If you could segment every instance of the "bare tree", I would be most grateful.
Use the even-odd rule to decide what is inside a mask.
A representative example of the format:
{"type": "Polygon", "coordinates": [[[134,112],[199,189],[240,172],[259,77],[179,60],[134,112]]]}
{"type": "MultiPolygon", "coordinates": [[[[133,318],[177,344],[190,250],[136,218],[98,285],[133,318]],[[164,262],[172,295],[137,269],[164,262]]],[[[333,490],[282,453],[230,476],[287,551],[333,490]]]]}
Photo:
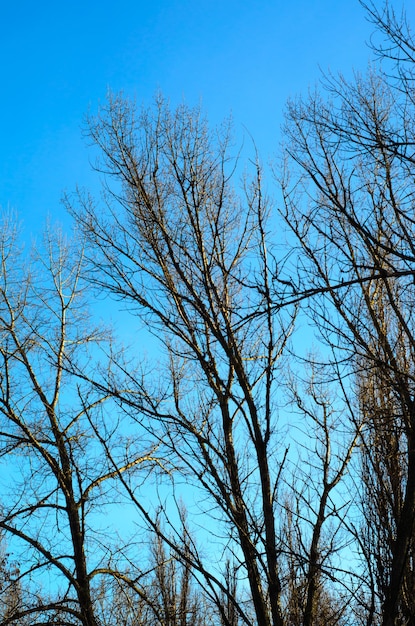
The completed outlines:
{"type": "MultiPolygon", "coordinates": [[[[177,554],[167,552],[160,535],[155,538],[153,546],[153,558],[155,563],[154,578],[152,587],[153,593],[152,604],[159,607],[160,615],[160,622],[168,626],[186,626],[190,624],[201,626],[211,623],[212,609],[203,597],[200,586],[195,592],[191,569],[187,562],[183,562],[177,558],[177,554]]],[[[151,593],[149,589],[146,594],[151,597],[151,593]]],[[[182,549],[186,551],[186,544],[182,549]]]]}
{"type": "Polygon", "coordinates": [[[289,463],[296,466],[283,477],[287,482],[284,492],[286,497],[280,497],[281,505],[286,511],[282,533],[286,564],[284,591],[286,599],[285,606],[286,623],[295,626],[318,624],[337,625],[350,623],[352,617],[351,604],[354,569],[352,565],[348,567],[344,558],[350,538],[350,534],[344,522],[349,513],[347,478],[350,463],[359,438],[358,430],[350,427],[350,417],[347,405],[334,395],[333,391],[324,379],[326,372],[324,367],[321,372],[316,364],[316,356],[310,357],[311,368],[309,376],[301,386],[301,375],[291,375],[289,383],[290,409],[293,415],[298,415],[298,424],[291,427],[302,431],[298,441],[296,456],[290,454],[289,463]]]}
{"type": "MultiPolygon", "coordinates": [[[[372,362],[367,368],[362,361],[358,381],[361,412],[364,418],[365,426],[362,436],[362,476],[365,488],[362,500],[362,507],[367,524],[362,533],[365,543],[365,552],[369,558],[369,563],[376,581],[376,601],[384,605],[388,600],[395,548],[395,543],[405,498],[405,490],[408,473],[408,434],[407,421],[402,409],[402,403],[391,383],[389,373],[385,368],[375,367],[372,362]]],[[[401,371],[411,376],[410,351],[406,344],[403,330],[392,326],[397,321],[390,317],[389,306],[385,301],[383,285],[377,281],[370,287],[371,300],[384,336],[396,338],[393,347],[396,361],[399,365],[401,371]]],[[[414,582],[414,572],[413,568],[414,550],[413,537],[409,537],[407,556],[401,574],[401,592],[397,611],[406,620],[410,620],[415,610],[411,592],[414,582]]],[[[384,346],[377,345],[372,348],[381,358],[384,346]]],[[[399,290],[396,290],[395,299],[399,305],[399,290]]],[[[390,280],[390,288],[394,291],[394,283],[390,280]]]]}
{"type": "Polygon", "coordinates": [[[115,407],[111,406],[111,423],[105,420],[104,406],[108,399],[73,374],[75,367],[88,372],[102,336],[88,322],[83,295],[81,272],[82,264],[82,249],[69,243],[58,233],[47,232],[45,255],[38,251],[26,254],[20,249],[16,226],[6,220],[2,225],[0,245],[1,278],[0,290],[0,447],[3,475],[6,479],[0,527],[14,551],[19,580],[25,589],[25,595],[3,618],[2,624],[23,624],[26,618],[35,623],[81,624],[85,626],[97,626],[92,589],[95,577],[103,571],[97,567],[108,561],[110,542],[103,540],[104,527],[99,508],[111,504],[111,482],[116,474],[103,455],[93,431],[100,429],[113,449],[113,455],[120,461],[116,472],[130,471],[145,461],[132,446],[127,459],[115,407]]]}
{"type": "MultiPolygon", "coordinates": [[[[219,617],[214,606],[204,594],[200,585],[195,583],[192,570],[188,562],[177,558],[177,554],[166,548],[161,533],[156,537],[153,533],[148,537],[149,551],[145,569],[141,558],[141,572],[132,564],[129,570],[114,572],[112,577],[103,578],[100,588],[95,591],[99,606],[98,611],[101,626],[145,626],[151,624],[162,626],[211,626],[218,623],[219,617]]],[[[184,544],[182,550],[187,551],[184,544]]]]}
{"type": "MultiPolygon", "coordinates": [[[[121,97],[113,97],[97,118],[90,120],[90,135],[104,158],[97,166],[106,176],[106,207],[96,207],[89,198],[80,198],[81,208],[73,209],[88,241],[91,266],[90,277],[96,285],[120,299],[162,339],[168,363],[159,383],[131,374],[129,382],[110,381],[108,387],[135,390],[119,395],[131,411],[147,416],[147,427],[154,432],[174,464],[200,494],[200,506],[220,524],[223,548],[231,560],[239,560],[238,575],[245,590],[247,582],[255,617],[251,620],[238,596],[231,599],[244,623],[282,624],[280,567],[276,528],[274,496],[284,453],[275,437],[276,425],[275,396],[278,385],[278,362],[291,331],[292,313],[276,316],[272,309],[271,286],[276,267],[267,220],[270,206],[262,188],[260,165],[254,163],[253,177],[244,181],[242,195],[237,195],[231,180],[238,164],[232,156],[228,126],[210,132],[200,111],[181,106],[173,113],[161,98],[153,111],[136,112],[133,105],[121,97]]],[[[216,598],[220,597],[216,574],[194,557],[210,585],[216,586],[216,598]]]]}
{"type": "Polygon", "coordinates": [[[356,427],[362,431],[363,474],[360,478],[366,487],[363,517],[373,550],[366,545],[376,563],[367,570],[367,583],[372,592],[365,623],[381,623],[385,626],[410,623],[415,618],[414,609],[407,590],[412,583],[412,557],[415,517],[415,403],[414,354],[415,342],[414,313],[415,224],[414,219],[413,133],[415,116],[412,88],[414,44],[409,34],[390,11],[380,12],[371,4],[367,9],[387,43],[379,51],[383,64],[379,70],[372,67],[365,77],[357,75],[350,83],[342,77],[326,76],[323,83],[324,96],[316,94],[306,101],[290,102],[287,115],[287,169],[283,184],[286,220],[298,243],[298,265],[285,285],[287,289],[280,302],[305,300],[308,310],[332,356],[332,372],[339,372],[338,381],[348,393],[356,427]],[[392,58],[394,66],[386,65],[392,58]]]}

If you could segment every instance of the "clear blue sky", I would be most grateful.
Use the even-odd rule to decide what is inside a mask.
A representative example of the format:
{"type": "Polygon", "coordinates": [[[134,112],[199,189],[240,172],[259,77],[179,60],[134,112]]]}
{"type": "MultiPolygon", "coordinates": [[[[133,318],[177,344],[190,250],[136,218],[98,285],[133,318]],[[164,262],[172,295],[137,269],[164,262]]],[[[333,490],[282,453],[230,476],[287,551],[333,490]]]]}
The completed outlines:
{"type": "Polygon", "coordinates": [[[212,122],[217,122],[232,111],[237,130],[247,127],[265,158],[277,149],[283,106],[288,97],[307,90],[318,79],[319,67],[348,72],[352,66],[364,68],[370,53],[365,44],[372,30],[357,0],[112,0],[74,0],[63,2],[18,0],[2,4],[0,43],[0,79],[2,90],[0,101],[0,207],[15,209],[30,228],[40,223],[47,214],[59,218],[64,214],[60,199],[64,190],[71,191],[77,185],[94,185],[81,128],[88,110],[94,111],[108,89],[121,90],[147,104],[158,89],[174,103],[184,99],[190,104],[201,102],[212,122]]]}

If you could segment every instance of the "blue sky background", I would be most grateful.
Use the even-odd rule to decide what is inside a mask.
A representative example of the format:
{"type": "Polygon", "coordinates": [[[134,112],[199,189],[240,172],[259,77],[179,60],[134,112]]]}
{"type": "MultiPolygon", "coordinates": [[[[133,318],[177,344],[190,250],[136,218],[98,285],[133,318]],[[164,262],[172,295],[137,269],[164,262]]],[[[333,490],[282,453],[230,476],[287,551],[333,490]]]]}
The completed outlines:
{"type": "MultiPolygon", "coordinates": [[[[277,151],[284,104],[288,97],[304,92],[318,80],[320,68],[349,73],[352,67],[364,68],[370,55],[366,44],[372,29],[358,0],[145,0],[90,0],[63,2],[17,0],[2,3],[0,27],[0,83],[3,91],[0,100],[0,207],[16,210],[29,230],[36,230],[47,215],[63,220],[64,210],[60,202],[63,192],[73,190],[77,184],[94,188],[97,180],[89,165],[89,154],[81,132],[86,112],[94,112],[109,88],[135,97],[139,103],[149,103],[158,89],[175,104],[183,99],[190,104],[201,103],[213,124],[232,113],[238,133],[245,126],[254,138],[264,160],[277,151]]],[[[400,7],[398,0],[391,5],[400,7]]]]}

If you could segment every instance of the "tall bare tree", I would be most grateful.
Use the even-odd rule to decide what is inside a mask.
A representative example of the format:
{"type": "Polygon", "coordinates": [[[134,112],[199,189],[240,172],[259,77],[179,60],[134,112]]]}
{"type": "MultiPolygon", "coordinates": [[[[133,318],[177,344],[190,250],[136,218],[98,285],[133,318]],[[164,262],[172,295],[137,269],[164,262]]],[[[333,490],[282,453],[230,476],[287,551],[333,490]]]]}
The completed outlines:
{"type": "MultiPolygon", "coordinates": [[[[291,331],[293,312],[278,316],[272,310],[271,286],[276,267],[268,220],[270,206],[262,187],[260,164],[254,164],[253,177],[244,179],[242,194],[237,195],[231,179],[239,163],[233,157],[228,126],[210,132],[201,112],[181,105],[175,112],[160,98],[153,110],[137,112],[132,104],[120,97],[113,97],[97,118],[90,120],[90,135],[104,157],[98,167],[106,176],[106,204],[95,207],[89,198],[81,198],[81,208],[74,211],[88,241],[92,281],[121,300],[162,339],[168,362],[159,382],[131,375],[129,382],[109,381],[108,387],[117,393],[117,387],[133,390],[119,395],[132,412],[146,415],[148,428],[154,431],[174,464],[200,494],[200,507],[219,522],[222,548],[232,561],[239,561],[238,574],[246,594],[247,584],[255,616],[251,618],[238,597],[231,598],[243,622],[282,625],[280,570],[274,498],[284,452],[275,437],[276,425],[275,393],[278,387],[278,364],[291,331]]],[[[219,598],[221,576],[195,559],[219,598]]]]}
{"type": "MultiPolygon", "coordinates": [[[[402,410],[402,403],[391,383],[388,369],[362,362],[358,378],[358,383],[360,406],[365,425],[362,435],[362,477],[365,488],[362,503],[366,524],[362,534],[365,541],[365,552],[368,556],[376,582],[376,600],[383,605],[388,601],[397,533],[405,500],[405,491],[408,473],[408,435],[407,420],[402,410]]],[[[405,340],[405,332],[390,315],[390,308],[385,300],[383,284],[377,281],[369,285],[370,299],[384,337],[394,337],[393,351],[395,359],[401,370],[411,377],[411,352],[405,340]]],[[[412,593],[414,582],[413,558],[414,540],[412,535],[408,542],[406,560],[402,563],[401,582],[401,591],[397,612],[409,621],[415,610],[412,593]]],[[[371,347],[384,362],[384,344],[371,347]]],[[[391,279],[390,288],[399,304],[399,293],[391,279]]]]}
{"type": "Polygon", "coordinates": [[[104,337],[89,324],[84,300],[81,271],[83,261],[82,249],[69,243],[59,233],[46,232],[46,253],[35,250],[28,254],[21,250],[15,223],[5,220],[2,224],[0,244],[0,449],[3,481],[0,529],[13,550],[19,579],[26,592],[3,618],[2,624],[23,624],[27,618],[35,623],[81,624],[85,626],[97,626],[92,587],[96,576],[104,572],[110,549],[109,539],[103,542],[102,508],[111,504],[111,482],[116,474],[104,456],[94,432],[99,429],[113,449],[113,456],[118,459],[117,473],[131,471],[143,461],[135,446],[124,447],[115,407],[111,405],[111,423],[107,421],[104,406],[108,399],[72,373],[78,368],[88,371],[96,357],[99,343],[104,337]]]}
{"type": "Polygon", "coordinates": [[[340,372],[339,382],[348,392],[356,426],[361,429],[364,473],[360,478],[366,486],[364,514],[367,534],[378,554],[370,553],[377,563],[367,571],[367,584],[372,590],[365,623],[381,623],[385,626],[410,623],[415,619],[413,604],[408,595],[408,585],[412,586],[412,554],[415,529],[415,370],[414,286],[415,262],[413,139],[415,116],[412,85],[414,76],[413,53],[414,43],[403,22],[399,22],[390,10],[380,11],[371,3],[366,7],[384,39],[383,48],[377,48],[382,65],[372,67],[366,76],[356,75],[350,82],[342,77],[327,76],[323,83],[323,95],[317,93],[307,100],[290,102],[287,116],[287,168],[283,186],[286,220],[298,243],[298,266],[286,284],[287,290],[279,302],[306,300],[308,311],[333,356],[332,371],[340,372]]]}

